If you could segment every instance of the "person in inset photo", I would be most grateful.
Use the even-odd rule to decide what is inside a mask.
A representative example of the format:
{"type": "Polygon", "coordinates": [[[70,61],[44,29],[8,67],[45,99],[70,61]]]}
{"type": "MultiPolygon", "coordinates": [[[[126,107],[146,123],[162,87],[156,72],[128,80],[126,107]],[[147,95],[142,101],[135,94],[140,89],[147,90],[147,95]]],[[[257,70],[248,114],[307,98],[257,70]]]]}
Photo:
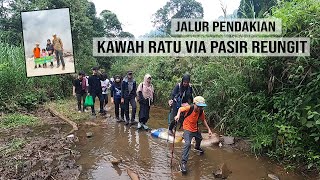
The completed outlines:
{"type": "Polygon", "coordinates": [[[57,68],[61,67],[60,66],[60,60],[62,65],[62,70],[66,69],[65,68],[65,63],[63,57],[63,45],[62,40],[58,37],[57,36],[56,32],[54,35],[53,33],[53,37],[52,44],[53,42],[54,51],[56,56],[57,62],[57,68]]]}
{"type": "MultiPolygon", "coordinates": [[[[53,44],[52,44],[50,39],[48,39],[47,42],[46,49],[48,53],[48,56],[52,56],[54,52],[54,49],[53,44]]],[[[53,68],[53,62],[51,62],[50,65],[51,68],[53,68]]]]}
{"type": "MultiPolygon", "coordinates": [[[[45,49],[42,49],[41,53],[41,57],[47,57],[48,55],[45,49]]],[[[43,68],[47,68],[47,65],[45,61],[43,64],[43,68]]]]}
{"type": "MultiPolygon", "coordinates": [[[[35,65],[35,68],[37,68],[37,66],[36,59],[41,57],[40,52],[41,50],[39,46],[39,43],[36,43],[36,47],[33,49],[33,53],[35,65]]],[[[40,63],[39,66],[40,67],[41,67],[40,63]]]]}

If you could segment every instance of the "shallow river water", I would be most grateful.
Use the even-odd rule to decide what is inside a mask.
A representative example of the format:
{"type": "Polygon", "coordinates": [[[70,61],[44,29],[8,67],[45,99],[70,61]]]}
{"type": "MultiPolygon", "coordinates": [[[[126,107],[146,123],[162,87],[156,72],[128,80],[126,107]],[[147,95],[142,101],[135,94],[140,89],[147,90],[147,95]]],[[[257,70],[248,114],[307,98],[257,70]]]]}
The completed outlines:
{"type": "MultiPolygon", "coordinates": [[[[170,167],[171,153],[171,146],[165,140],[157,139],[151,136],[149,132],[136,130],[134,127],[128,127],[121,123],[117,123],[115,120],[107,119],[105,125],[91,127],[85,126],[81,127],[77,134],[79,141],[75,147],[82,154],[77,163],[82,166],[82,170],[80,179],[93,179],[97,180],[118,179],[130,179],[125,169],[130,168],[139,175],[140,179],[152,180],[153,179],[190,179],[194,180],[201,179],[214,179],[213,172],[220,164],[225,163],[232,172],[227,179],[234,180],[253,180],[270,179],[267,174],[274,174],[281,180],[298,180],[307,178],[292,172],[287,173],[279,166],[264,158],[256,158],[254,155],[245,153],[231,148],[223,148],[215,147],[205,148],[205,154],[200,156],[191,150],[187,166],[189,171],[187,175],[182,175],[178,170],[178,163],[181,156],[182,143],[176,143],[174,149],[173,168],[170,167]],[[117,166],[112,166],[111,161],[115,159],[125,160],[117,166]],[[92,138],[87,138],[86,132],[93,132],[92,138]]],[[[150,128],[154,128],[167,127],[167,122],[168,110],[156,107],[152,107],[149,123],[150,128]]],[[[110,113],[113,115],[113,108],[110,113]]]]}

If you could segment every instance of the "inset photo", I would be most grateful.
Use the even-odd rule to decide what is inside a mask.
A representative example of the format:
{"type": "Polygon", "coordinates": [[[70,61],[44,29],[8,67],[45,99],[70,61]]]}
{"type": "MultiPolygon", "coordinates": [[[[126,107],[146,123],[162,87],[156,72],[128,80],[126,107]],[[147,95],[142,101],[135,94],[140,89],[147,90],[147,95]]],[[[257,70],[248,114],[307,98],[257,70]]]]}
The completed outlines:
{"type": "Polygon", "coordinates": [[[50,75],[58,74],[73,73],[75,72],[75,65],[74,61],[71,30],[69,8],[64,8],[60,9],[56,9],[35,11],[25,12],[21,12],[23,33],[25,54],[27,78],[28,77],[50,75]]]}

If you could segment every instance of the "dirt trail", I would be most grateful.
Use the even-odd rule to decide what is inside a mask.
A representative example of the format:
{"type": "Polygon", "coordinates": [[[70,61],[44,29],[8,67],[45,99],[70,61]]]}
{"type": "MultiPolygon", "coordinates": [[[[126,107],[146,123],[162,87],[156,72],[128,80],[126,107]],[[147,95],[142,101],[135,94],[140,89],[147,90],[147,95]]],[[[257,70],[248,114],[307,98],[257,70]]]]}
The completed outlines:
{"type": "Polygon", "coordinates": [[[2,149],[0,152],[0,180],[11,179],[77,179],[80,174],[81,168],[77,165],[75,160],[79,157],[79,152],[72,150],[74,143],[78,139],[74,138],[65,138],[66,132],[70,131],[71,127],[63,121],[58,118],[52,117],[49,113],[44,110],[37,113],[43,121],[39,126],[30,128],[28,127],[24,127],[8,130],[1,130],[0,136],[2,137],[0,141],[0,146],[2,149]],[[17,140],[21,141],[22,145],[15,151],[8,151],[9,143],[17,140]]]}

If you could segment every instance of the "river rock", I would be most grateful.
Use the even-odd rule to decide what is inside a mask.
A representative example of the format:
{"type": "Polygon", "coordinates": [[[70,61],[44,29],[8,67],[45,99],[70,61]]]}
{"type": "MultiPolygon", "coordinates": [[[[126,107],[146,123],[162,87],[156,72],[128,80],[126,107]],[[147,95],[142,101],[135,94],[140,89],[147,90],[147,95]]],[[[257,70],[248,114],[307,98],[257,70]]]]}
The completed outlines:
{"type": "Polygon", "coordinates": [[[223,141],[225,145],[230,145],[234,144],[234,137],[230,136],[223,136],[222,139],[223,137],[223,141]]]}
{"type": "Polygon", "coordinates": [[[268,177],[273,180],[280,180],[276,175],[272,174],[268,174],[268,177]]]}
{"type": "Polygon", "coordinates": [[[215,178],[219,178],[226,179],[232,172],[230,171],[225,163],[224,163],[220,165],[217,170],[213,172],[213,174],[215,178]]]}
{"type": "Polygon", "coordinates": [[[93,135],[93,133],[91,132],[87,132],[86,135],[88,138],[92,137],[93,135]]]}
{"type": "Polygon", "coordinates": [[[114,159],[116,160],[112,160],[111,163],[115,166],[116,166],[121,163],[122,163],[122,160],[120,159],[114,159]]]}
{"type": "MultiPolygon", "coordinates": [[[[203,138],[200,145],[202,146],[200,147],[210,147],[219,143],[220,142],[220,138],[218,134],[215,133],[214,132],[210,138],[208,133],[201,133],[201,134],[203,138]]],[[[195,139],[193,138],[191,142],[193,144],[195,144],[195,139]]],[[[181,142],[185,143],[185,141],[183,141],[181,142]]]]}

